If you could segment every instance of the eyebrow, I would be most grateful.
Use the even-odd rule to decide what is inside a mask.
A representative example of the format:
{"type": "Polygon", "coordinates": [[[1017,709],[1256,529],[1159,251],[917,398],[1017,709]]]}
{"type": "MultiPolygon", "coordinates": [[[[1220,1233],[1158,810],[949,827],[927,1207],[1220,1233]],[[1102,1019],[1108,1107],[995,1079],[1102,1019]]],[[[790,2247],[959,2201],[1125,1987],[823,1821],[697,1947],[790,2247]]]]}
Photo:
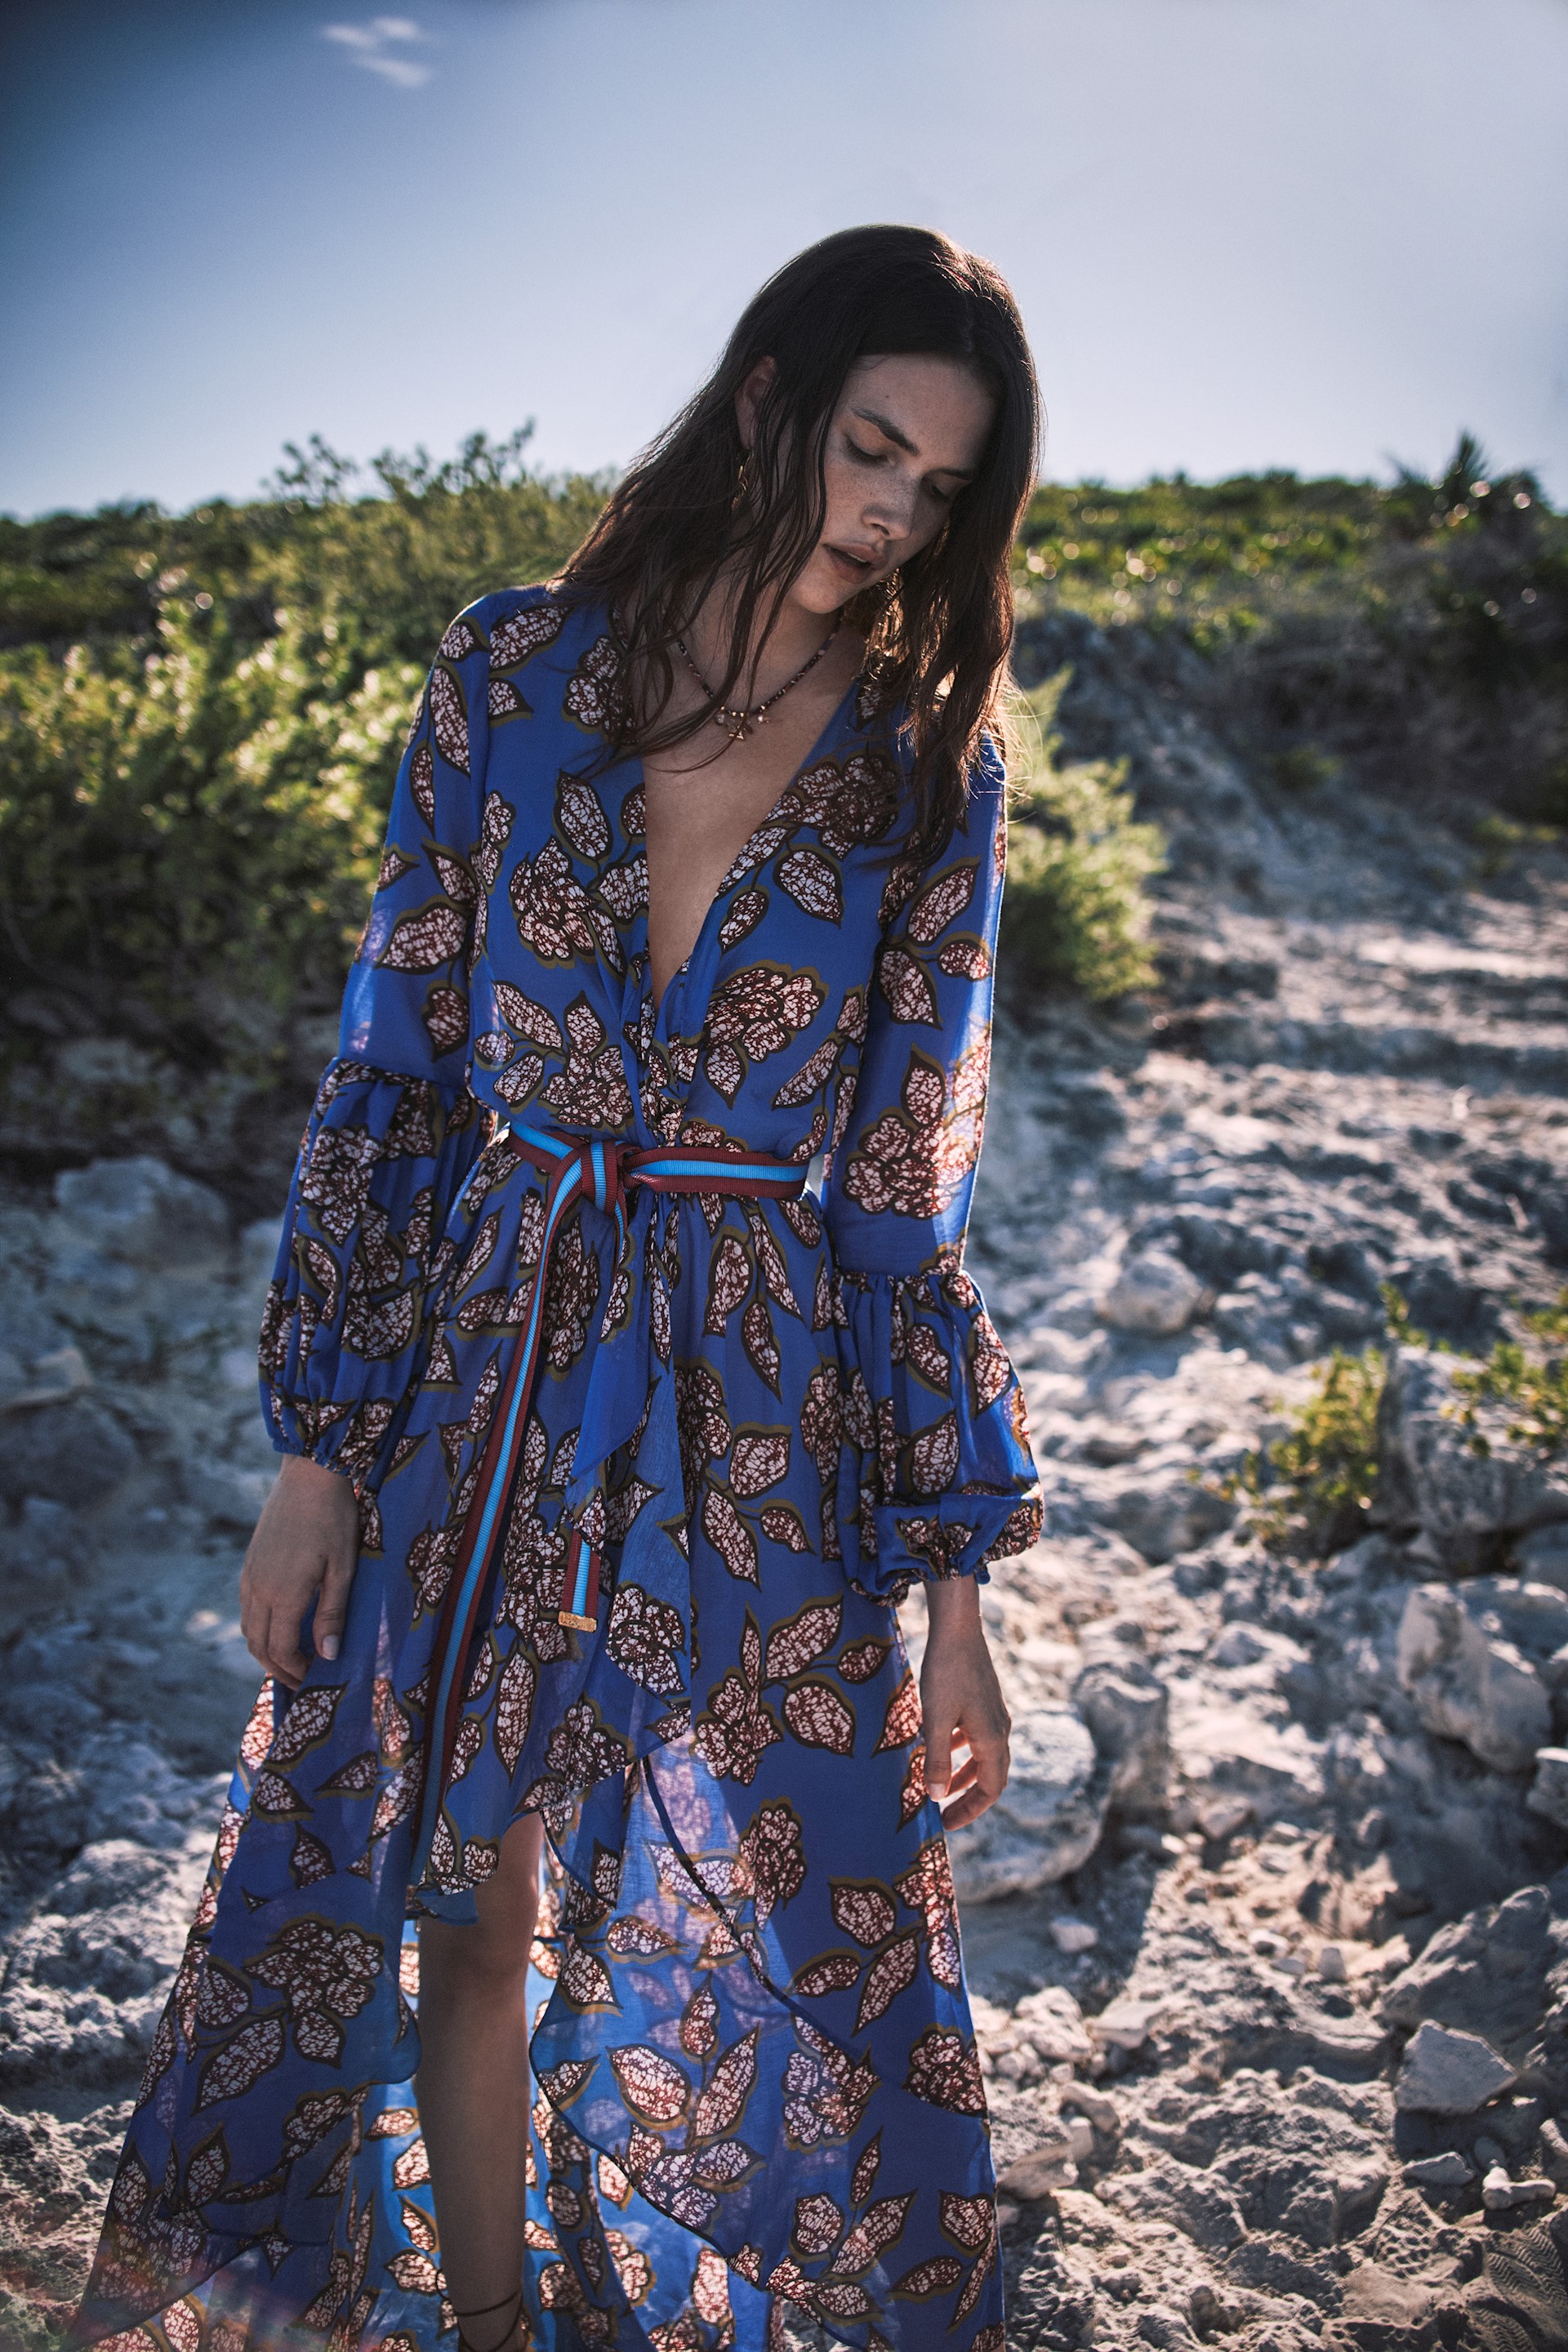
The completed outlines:
{"type": "MultiPolygon", "coordinates": [[[[917,446],[894,422],[879,412],[858,407],[850,412],[858,418],[872,425],[897,446],[912,456],[919,457],[921,453],[917,446]]],[[[964,481],[974,479],[974,470],[950,466],[939,466],[931,470],[952,475],[964,481]]]]}

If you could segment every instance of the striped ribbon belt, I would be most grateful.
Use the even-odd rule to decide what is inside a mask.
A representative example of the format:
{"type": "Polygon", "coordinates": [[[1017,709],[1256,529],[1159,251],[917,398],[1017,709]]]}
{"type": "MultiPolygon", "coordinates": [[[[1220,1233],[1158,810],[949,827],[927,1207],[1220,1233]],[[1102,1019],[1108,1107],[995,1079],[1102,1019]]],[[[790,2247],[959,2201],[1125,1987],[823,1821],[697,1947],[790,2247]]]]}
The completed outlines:
{"type": "MultiPolygon", "coordinates": [[[[498,1394],[456,1562],[444,1601],[430,1673],[424,1804],[413,1876],[419,1879],[447,1787],[461,1719],[469,1652],[500,1541],[544,1345],[543,1313],[555,1243],[572,1207],[585,1201],[616,1221],[617,1259],[628,1247],[627,1200],[638,1186],[664,1192],[782,1199],[800,1196],[807,1173],[803,1164],[758,1154],[738,1155],[710,1147],[640,1147],[611,1139],[519,1126],[498,1136],[545,1176],[542,1240],[526,1321],[519,1334],[498,1394]]],[[[598,1623],[600,1555],[574,1526],[568,1541],[560,1622],[590,1633],[598,1623]]]]}

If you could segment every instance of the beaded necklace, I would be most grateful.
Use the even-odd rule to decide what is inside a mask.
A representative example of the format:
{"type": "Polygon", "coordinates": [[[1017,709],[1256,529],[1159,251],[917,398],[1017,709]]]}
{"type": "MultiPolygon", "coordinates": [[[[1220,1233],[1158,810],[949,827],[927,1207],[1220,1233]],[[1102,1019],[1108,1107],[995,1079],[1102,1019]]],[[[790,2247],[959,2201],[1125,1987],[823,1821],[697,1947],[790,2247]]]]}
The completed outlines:
{"type": "Polygon", "coordinates": [[[748,738],[754,729],[764,724],[768,711],[810,672],[827,652],[837,635],[840,623],[836,619],[825,640],[805,664],[769,696],[749,709],[721,704],[696,665],[684,642],[679,637],[674,641],[692,677],[709,700],[715,702],[713,722],[725,730],[735,743],[748,738]]]}

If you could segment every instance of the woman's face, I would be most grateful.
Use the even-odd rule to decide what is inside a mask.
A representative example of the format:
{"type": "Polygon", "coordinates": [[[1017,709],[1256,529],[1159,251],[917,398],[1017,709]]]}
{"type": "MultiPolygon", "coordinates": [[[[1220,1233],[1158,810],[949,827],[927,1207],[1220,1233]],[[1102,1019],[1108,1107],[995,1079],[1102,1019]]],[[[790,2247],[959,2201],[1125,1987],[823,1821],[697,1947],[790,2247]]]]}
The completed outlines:
{"type": "MultiPolygon", "coordinates": [[[[963,362],[930,355],[895,355],[857,362],[829,426],[824,457],[826,515],[822,538],[787,600],[806,612],[827,615],[918,553],[942,531],[955,499],[978,470],[995,411],[994,397],[963,362]]],[[[754,377],[741,394],[742,434],[751,439],[748,394],[767,380],[754,377]]]]}

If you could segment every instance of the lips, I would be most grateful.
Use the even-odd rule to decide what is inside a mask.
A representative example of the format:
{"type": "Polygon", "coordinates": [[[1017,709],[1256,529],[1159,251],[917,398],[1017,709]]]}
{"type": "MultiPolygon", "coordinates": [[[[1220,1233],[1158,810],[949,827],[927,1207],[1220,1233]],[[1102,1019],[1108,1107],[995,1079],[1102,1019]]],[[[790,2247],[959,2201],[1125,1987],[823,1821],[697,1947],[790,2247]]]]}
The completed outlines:
{"type": "Polygon", "coordinates": [[[863,581],[879,569],[879,560],[869,552],[852,550],[824,542],[825,551],[843,571],[847,576],[863,581]]]}

